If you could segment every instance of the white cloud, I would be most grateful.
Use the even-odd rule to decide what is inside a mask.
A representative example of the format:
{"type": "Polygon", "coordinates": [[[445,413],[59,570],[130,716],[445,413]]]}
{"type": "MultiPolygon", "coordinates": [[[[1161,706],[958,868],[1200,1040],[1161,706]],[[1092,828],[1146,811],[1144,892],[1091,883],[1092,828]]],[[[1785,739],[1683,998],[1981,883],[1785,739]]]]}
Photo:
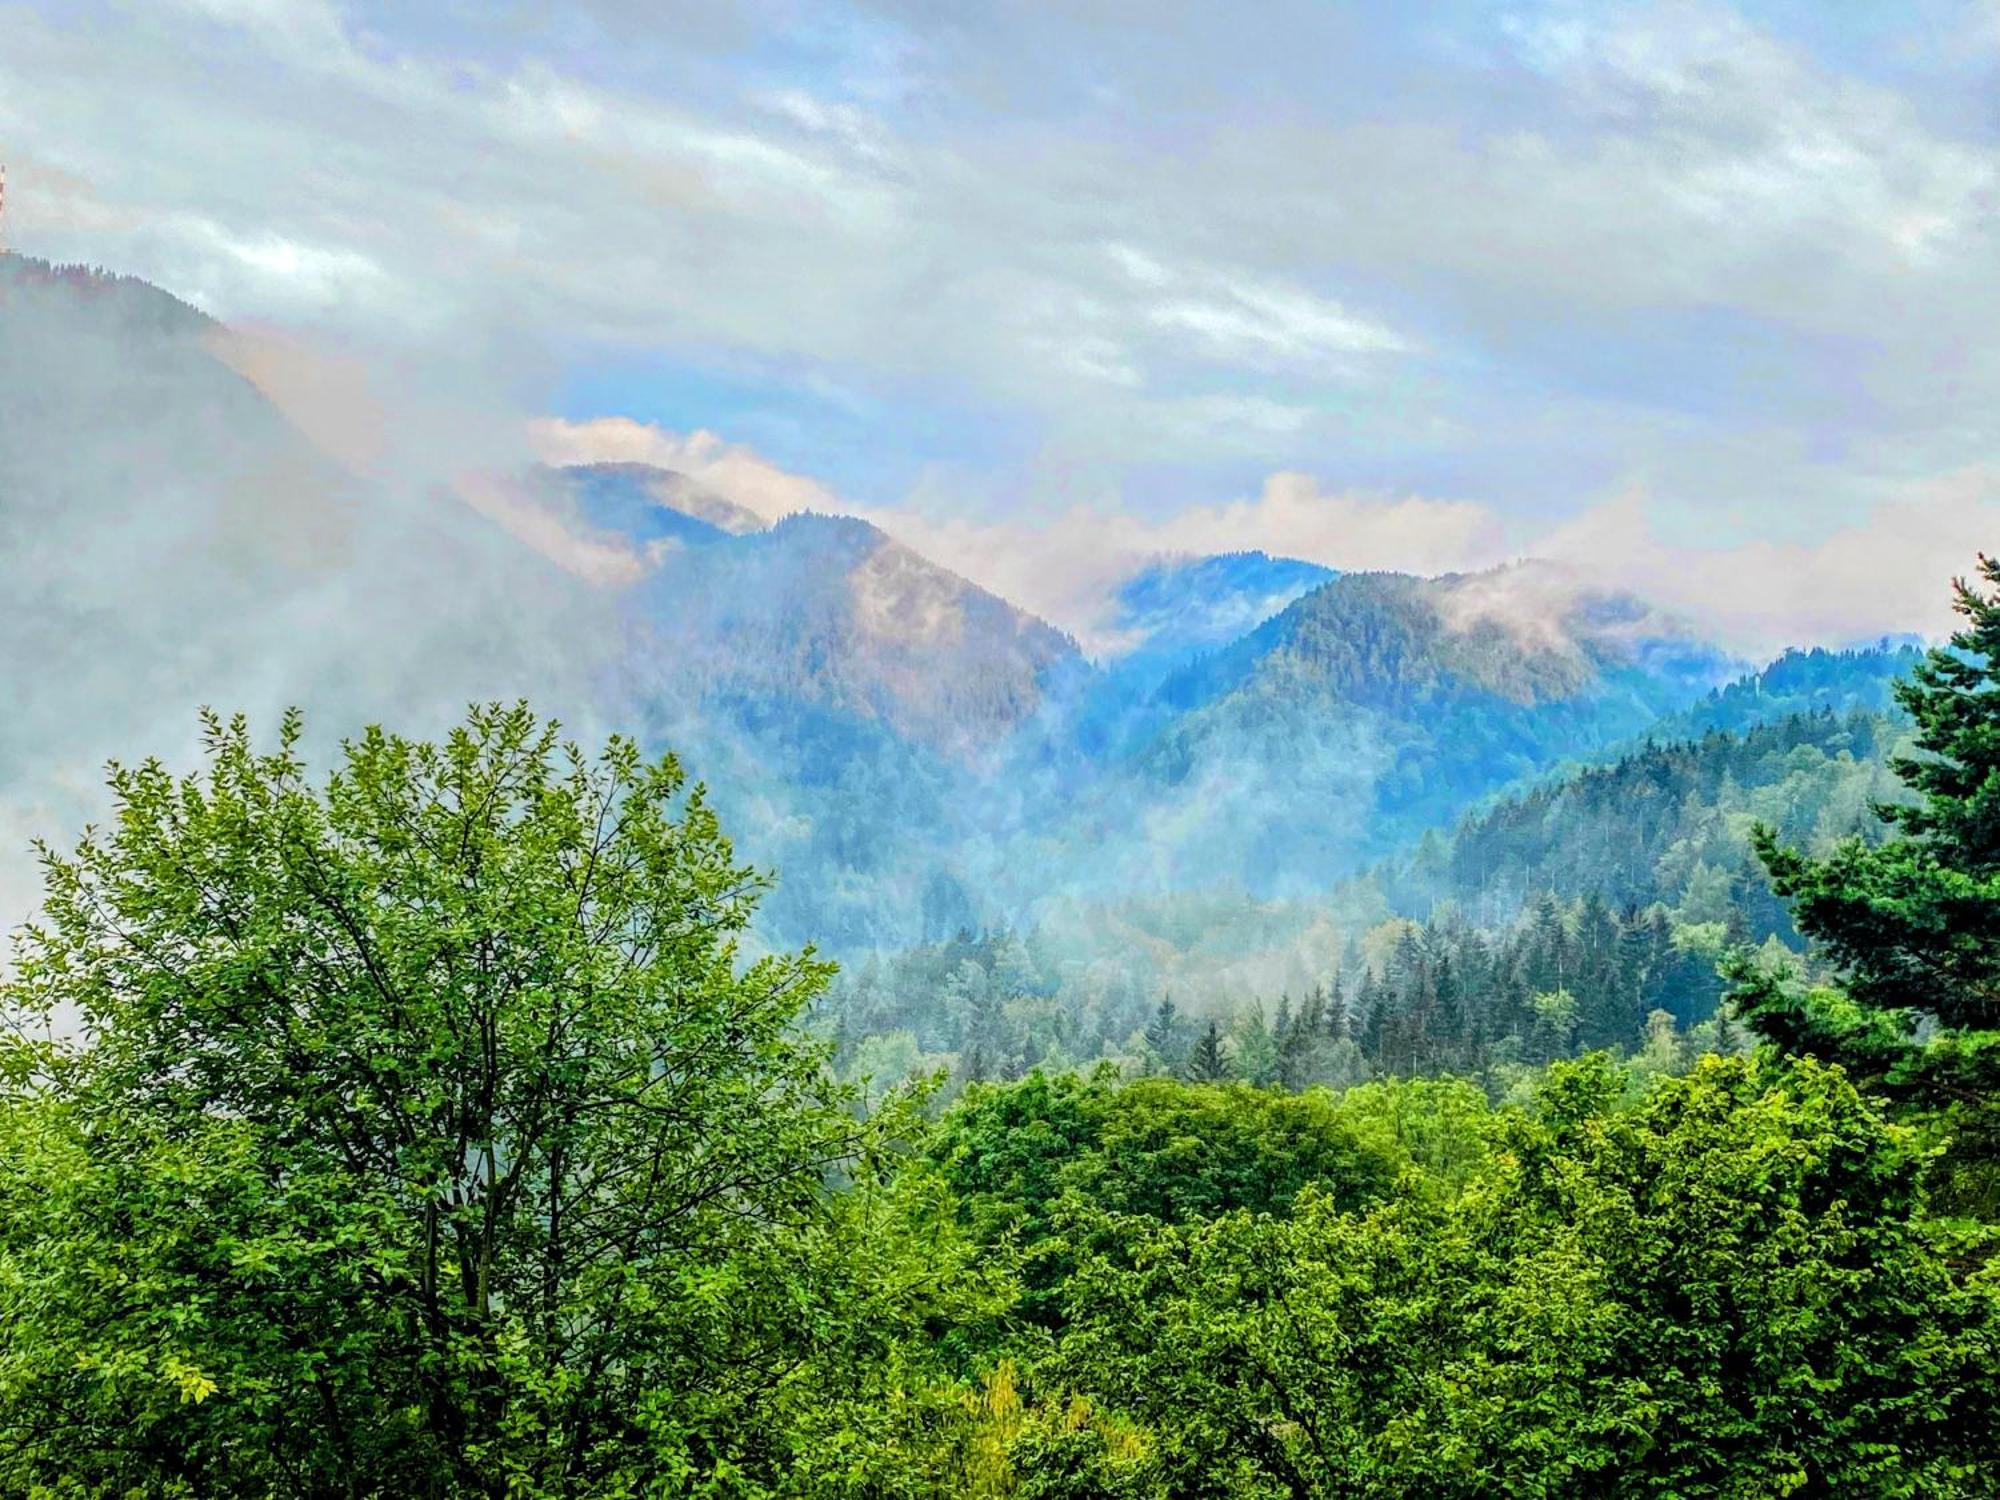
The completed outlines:
{"type": "Polygon", "coordinates": [[[709,430],[678,434],[629,419],[613,417],[577,422],[546,418],[530,424],[529,441],[540,461],[554,465],[601,463],[642,463],[684,474],[705,490],[746,509],[768,523],[801,511],[833,512],[844,508],[839,500],[817,481],[783,470],[745,445],[728,443],[709,430]]]}
{"type": "Polygon", "coordinates": [[[1362,316],[1338,302],[1282,283],[1213,266],[1171,266],[1139,247],[1115,242],[1105,247],[1107,258],[1123,277],[1141,325],[1181,339],[1208,358],[1252,365],[1321,366],[1349,361],[1356,357],[1417,353],[1418,346],[1381,322],[1362,316]]]}
{"type": "Polygon", "coordinates": [[[1481,20],[1414,28],[1400,14],[1349,19],[1350,50],[1329,49],[1326,8],[1278,9],[1259,27],[1182,5],[1151,14],[1143,49],[1113,17],[856,13],[828,32],[825,65],[773,75],[758,52],[759,17],[717,0],[691,46],[621,5],[616,59],[572,40],[590,26],[482,28],[473,37],[323,0],[141,0],[108,26],[15,7],[0,52],[0,129],[16,171],[9,230],[26,249],[145,273],[225,316],[342,329],[418,359],[457,358],[528,407],[611,344],[691,375],[679,431],[717,420],[697,394],[702,369],[774,369],[863,391],[885,450],[936,402],[969,428],[1006,432],[1017,458],[973,488],[1046,506],[1084,490],[1157,493],[1162,510],[1257,472],[1309,470],[1335,489],[1478,493],[1519,527],[1635,475],[1670,510],[1722,514],[1767,497],[1850,508],[2000,453],[1999,157],[1988,129],[1812,52],[1721,4],[1522,4],[1509,42],[1481,20]]]}
{"type": "Polygon", "coordinates": [[[626,461],[671,468],[769,520],[801,510],[858,514],[933,560],[1068,631],[1094,651],[1114,651],[1122,644],[1110,599],[1117,585],[1150,559],[1255,550],[1313,561],[1341,571],[1391,570],[1428,575],[1484,569],[1527,556],[1555,565],[1508,574],[1504,593],[1474,588],[1463,596],[1466,619],[1498,613],[1517,623],[1550,614],[1581,587],[1608,587],[1630,592],[1734,651],[1760,657],[1794,644],[1843,643],[1885,633],[1939,634],[1951,627],[1947,580],[1969,567],[1975,551],[2000,549],[2000,466],[1981,467],[1902,488],[1849,525],[1824,529],[1811,541],[1698,544],[1674,539],[1659,503],[1635,487],[1540,528],[1509,527],[1499,509],[1476,501],[1331,491],[1305,473],[1270,475],[1256,494],[1152,517],[1112,504],[1081,504],[1044,516],[981,521],[932,503],[884,508],[853,505],[815,479],[784,470],[748,447],[704,431],[681,436],[625,419],[535,423],[532,444],[547,463],[626,461]]]}
{"type": "Polygon", "coordinates": [[[1644,494],[1636,490],[1596,506],[1535,541],[1535,553],[1571,564],[1591,577],[1632,591],[1693,621],[1725,644],[1749,654],[1769,654],[1792,644],[1849,642],[1879,634],[1909,632],[1938,637],[1952,628],[1948,581],[1970,571],[1977,551],[2000,549],[2000,467],[1984,466],[1909,487],[1874,507],[1856,522],[1795,543],[1755,540],[1733,546],[1704,547],[1666,539],[1644,494]]]}
{"type": "Polygon", "coordinates": [[[492,520],[517,539],[579,579],[602,588],[629,585],[645,575],[654,560],[616,538],[593,536],[568,523],[541,498],[529,495],[512,478],[472,472],[459,478],[454,490],[470,507],[492,520]]]}

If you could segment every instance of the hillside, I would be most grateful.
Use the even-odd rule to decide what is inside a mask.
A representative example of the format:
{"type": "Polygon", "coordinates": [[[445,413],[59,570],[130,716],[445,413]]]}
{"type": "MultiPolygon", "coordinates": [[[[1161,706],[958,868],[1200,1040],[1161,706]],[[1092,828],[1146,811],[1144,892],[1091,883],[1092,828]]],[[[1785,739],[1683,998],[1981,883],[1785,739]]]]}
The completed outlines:
{"type": "Polygon", "coordinates": [[[1667,904],[1689,922],[1721,922],[1739,907],[1758,938],[1772,931],[1795,937],[1758,875],[1746,836],[1753,821],[1771,824],[1787,842],[1822,851],[1848,836],[1880,830],[1871,808],[1897,790],[1886,762],[1906,744],[1908,726],[1886,715],[1821,711],[1734,733],[1712,731],[1697,740],[1650,744],[1607,764],[1580,768],[1500,801],[1423,846],[1385,878],[1399,907],[1417,913],[1449,900],[1481,921],[1503,920],[1549,891],[1568,899],[1594,890],[1615,906],[1667,904]]]}
{"type": "Polygon", "coordinates": [[[531,693],[552,705],[583,703],[576,660],[607,638],[590,597],[551,565],[418,476],[403,484],[357,476],[321,449],[228,360],[227,329],[143,281],[0,256],[0,592],[0,657],[15,666],[0,719],[0,903],[19,916],[31,834],[53,834],[97,810],[79,792],[78,768],[196,741],[198,707],[247,711],[268,731],[288,705],[307,708],[309,732],[329,740],[386,715],[433,723],[475,698],[531,693]]]}
{"type": "Polygon", "coordinates": [[[1090,831],[1079,840],[1115,859],[1121,821],[1143,820],[1144,848],[1126,847],[1125,877],[1160,885],[1229,882],[1272,895],[1321,889],[1500,787],[1625,738],[1692,702],[1733,671],[1727,658],[1627,598],[1575,589],[1559,577],[1520,569],[1432,580],[1392,574],[1347,574],[1323,583],[1235,642],[1170,674],[1129,712],[1099,801],[1084,804],[1090,831]]]}
{"type": "Polygon", "coordinates": [[[1496,794],[1643,736],[1685,738],[1818,706],[1876,708],[1908,653],[1796,653],[1741,681],[1729,659],[1643,604],[1537,565],[1434,579],[1332,570],[1258,552],[1159,559],[1123,580],[1112,605],[1123,649],[1094,664],[1060,631],[853,517],[799,513],[772,525],[672,470],[626,462],[530,472],[518,488],[559,530],[529,529],[352,474],[322,453],[220,355],[226,329],[146,284],[8,259],[0,347],[0,478],[7,488],[9,654],[42,665],[0,736],[0,766],[94,760],[130,742],[139,722],[186,728],[201,701],[276,713],[278,692],[307,699],[335,733],[392,700],[438,704],[547,691],[677,748],[712,786],[747,855],[785,875],[766,927],[851,952],[1178,894],[1311,902],[1496,794]],[[619,563],[591,580],[562,572],[563,535],[619,563]],[[59,712],[54,692],[77,688],[118,709],[101,724],[59,712]]]}
{"type": "Polygon", "coordinates": [[[1114,595],[1113,629],[1122,639],[1122,649],[1113,657],[1118,670],[1156,673],[1225,647],[1281,612],[1295,600],[1336,576],[1335,571],[1315,563],[1250,551],[1203,557],[1166,558],[1150,563],[1119,584],[1114,595]]]}

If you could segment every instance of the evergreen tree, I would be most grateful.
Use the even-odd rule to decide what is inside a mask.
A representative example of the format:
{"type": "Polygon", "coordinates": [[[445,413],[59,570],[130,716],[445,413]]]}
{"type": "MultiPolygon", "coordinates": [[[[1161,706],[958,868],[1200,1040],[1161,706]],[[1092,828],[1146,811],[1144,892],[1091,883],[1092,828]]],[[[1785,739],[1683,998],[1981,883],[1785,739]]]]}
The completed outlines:
{"type": "Polygon", "coordinates": [[[1329,1040],[1338,1041],[1346,1038],[1349,1030],[1348,1008],[1343,989],[1343,980],[1340,972],[1336,970],[1327,992],[1323,1026],[1324,1032],[1329,1040]]]}
{"type": "Polygon", "coordinates": [[[1542,993],[1567,989],[1574,976],[1569,932],[1561,906],[1553,893],[1545,893],[1538,905],[1529,937],[1527,982],[1533,992],[1542,993]]]}
{"type": "Polygon", "coordinates": [[[1470,1052],[1465,1013],[1458,978],[1448,954],[1438,958],[1433,980],[1434,1002],[1434,1027],[1438,1048],[1436,1060],[1442,1068],[1451,1069],[1461,1065],[1470,1052]]]}
{"type": "Polygon", "coordinates": [[[1160,1072],[1174,1074],[1180,1071],[1187,1058],[1187,1026],[1170,996],[1162,999],[1145,1031],[1145,1041],[1153,1064],[1160,1072]]]}
{"type": "Polygon", "coordinates": [[[1958,1188],[2000,1204],[2000,560],[1980,557],[1978,574],[1986,587],[1957,581],[1955,606],[1966,622],[1945,647],[1931,651],[1896,692],[1914,722],[1921,758],[1898,758],[1893,768],[1917,800],[1876,810],[1902,836],[1876,846],[1852,839],[1822,860],[1781,844],[1774,830],[1760,826],[1753,838],[1774,890],[1792,901],[1796,923],[1840,969],[1840,989],[1805,990],[1780,975],[1740,968],[1736,1004],[1747,1025],[1785,1049],[1836,1060],[1854,1076],[1951,1128],[1957,1138],[1958,1188]]]}
{"type": "Polygon", "coordinates": [[[1585,1048],[1629,1048],[1636,1042],[1640,1016],[1628,1007],[1619,980],[1619,928],[1601,894],[1594,889],[1586,893],[1578,910],[1576,949],[1577,972],[1573,984],[1579,1007],[1579,1043],[1585,1048]]]}
{"type": "Polygon", "coordinates": [[[1222,1032],[1218,1022],[1210,1020],[1190,1051],[1184,1070],[1184,1076],[1193,1082],[1219,1082],[1231,1078],[1233,1070],[1223,1044],[1222,1032]]]}
{"type": "Polygon", "coordinates": [[[1308,994],[1298,1016],[1290,1017],[1282,1000],[1279,1015],[1283,1024],[1277,1032],[1279,1081],[1287,1090],[1298,1091],[1315,1081],[1315,1063],[1324,1046],[1323,1032],[1324,992],[1316,985],[1308,994]]]}
{"type": "Polygon", "coordinates": [[[1237,1017],[1232,1027],[1237,1075],[1258,1086],[1267,1086],[1280,1081],[1281,1057],[1276,1037],[1265,1019],[1261,1004],[1253,1003],[1237,1017]]]}

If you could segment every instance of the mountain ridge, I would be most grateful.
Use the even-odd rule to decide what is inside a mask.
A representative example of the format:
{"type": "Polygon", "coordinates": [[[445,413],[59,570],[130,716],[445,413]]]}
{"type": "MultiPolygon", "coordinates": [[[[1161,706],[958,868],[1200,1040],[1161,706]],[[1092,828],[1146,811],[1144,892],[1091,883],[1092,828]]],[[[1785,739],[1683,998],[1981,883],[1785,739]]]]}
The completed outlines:
{"type": "MultiPolygon", "coordinates": [[[[1757,694],[1727,686],[1738,663],[1642,601],[1539,564],[1435,577],[1335,569],[1253,550],[1143,562],[1114,587],[1129,650],[1094,663],[1069,634],[854,516],[803,511],[769,523],[679,472],[635,463],[532,470],[521,488],[574,536],[617,543],[633,561],[574,589],[592,608],[595,711],[687,753],[751,856],[788,877],[770,911],[777,934],[861,948],[987,923],[1050,904],[1199,888],[1324,897],[1357,871],[1504,789],[1663,725],[1765,718],[1814,690],[1807,667],[1786,666],[1757,694]]],[[[143,282],[2,262],[12,297],[0,365],[0,399],[0,433],[44,460],[2,503],[16,532],[38,505],[68,505],[81,525],[78,562],[46,606],[57,620],[96,584],[86,563],[107,547],[102,521],[150,502],[149,524],[223,537],[246,584],[237,607],[247,621],[298,610],[259,540],[318,576],[369,537],[408,538],[404,520],[334,467],[207,346],[221,325],[143,282]],[[341,523],[335,548],[310,544],[316,528],[382,511],[375,530],[341,523]],[[239,526],[219,504],[256,506],[239,526]],[[47,374],[53,350],[83,351],[47,374]]],[[[152,642],[129,639],[95,658],[99,674],[155,674],[163,713],[184,690],[162,664],[232,596],[224,579],[191,584],[152,642]]],[[[375,595],[343,579],[316,609],[308,689],[344,662],[337,609],[375,595]]],[[[469,507],[461,519],[525,577],[557,571],[537,540],[469,507]]],[[[409,657],[434,695],[509,676],[510,658],[488,651],[464,678],[409,657]]],[[[404,654],[452,611],[418,591],[398,615],[404,654]]],[[[568,647],[534,635],[572,628],[530,608],[506,619],[532,650],[568,647]]],[[[1831,681],[1875,672],[1860,662],[1823,668],[1831,681]]],[[[219,649],[249,661],[254,642],[226,637],[219,649]]],[[[463,618],[453,628],[475,637],[487,621],[463,618]]]]}

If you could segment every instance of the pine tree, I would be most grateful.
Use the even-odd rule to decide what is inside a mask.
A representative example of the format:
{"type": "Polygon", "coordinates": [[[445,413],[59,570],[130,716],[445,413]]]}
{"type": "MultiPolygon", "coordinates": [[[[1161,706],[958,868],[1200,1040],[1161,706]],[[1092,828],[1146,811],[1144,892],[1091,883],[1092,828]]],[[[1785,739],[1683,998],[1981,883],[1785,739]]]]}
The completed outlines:
{"type": "Polygon", "coordinates": [[[1376,979],[1372,970],[1364,970],[1357,992],[1357,1012],[1361,1022],[1360,1045],[1370,1064],[1379,1072],[1385,1070],[1386,1030],[1388,1007],[1384,985],[1376,979]]]}
{"type": "Polygon", "coordinates": [[[1279,1080],[1286,1089],[1298,1091],[1315,1081],[1316,1065],[1324,1045],[1323,1022],[1325,999],[1323,990],[1316,984],[1308,993],[1297,1017],[1288,1016],[1282,1001],[1279,1014],[1283,1027],[1277,1034],[1279,1080]]]}
{"type": "Polygon", "coordinates": [[[1622,1002],[1634,1015],[1648,1016],[1653,1008],[1649,1003],[1653,964],[1653,939],[1650,921],[1633,906],[1628,905],[1619,919],[1616,983],[1622,997],[1622,1002]]]}
{"type": "Polygon", "coordinates": [[[1585,896],[1578,916],[1578,969],[1574,987],[1579,1005],[1579,1043],[1585,1048],[1629,1048],[1637,1042],[1640,1018],[1621,983],[1619,929],[1601,895],[1594,890],[1585,896]]]}
{"type": "Polygon", "coordinates": [[[1436,1061],[1445,1069],[1460,1067],[1469,1053],[1465,1011],[1458,979],[1449,955],[1441,955],[1437,961],[1433,982],[1434,996],[1433,1032],[1437,1046],[1436,1061]]]}
{"type": "Polygon", "coordinates": [[[1236,1071],[1249,1082],[1263,1086],[1278,1082],[1281,1074],[1281,1058],[1276,1038],[1265,1018],[1261,1004],[1253,1003],[1236,1018],[1231,1029],[1235,1047],[1236,1071]]]}
{"type": "Polygon", "coordinates": [[[1574,977],[1569,931],[1561,906],[1554,893],[1545,893],[1538,905],[1529,936],[1527,981],[1533,992],[1542,993],[1568,989],[1574,977]]]}
{"type": "Polygon", "coordinates": [[[1323,1025],[1324,1033],[1329,1040],[1338,1041],[1346,1038],[1349,1031],[1349,1018],[1341,973],[1336,971],[1327,992],[1323,1025]]]}

